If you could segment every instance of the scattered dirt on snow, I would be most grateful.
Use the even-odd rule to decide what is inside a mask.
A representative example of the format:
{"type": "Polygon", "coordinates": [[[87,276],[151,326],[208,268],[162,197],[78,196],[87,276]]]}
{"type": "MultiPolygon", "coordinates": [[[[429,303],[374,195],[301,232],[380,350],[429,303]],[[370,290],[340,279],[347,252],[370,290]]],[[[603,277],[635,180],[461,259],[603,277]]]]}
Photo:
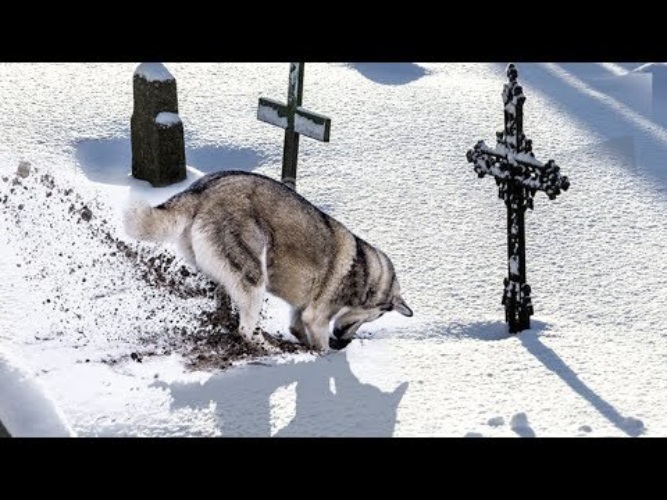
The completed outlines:
{"type": "MultiPolygon", "coordinates": [[[[50,312],[50,330],[35,337],[36,341],[73,343],[75,348],[84,348],[93,337],[99,345],[101,335],[106,337],[112,352],[95,360],[112,365],[129,360],[140,362],[149,357],[181,354],[190,369],[206,370],[225,369],[239,361],[252,362],[269,355],[263,348],[247,344],[237,335],[238,317],[226,293],[216,291],[216,284],[185,264],[166,248],[122,239],[104,216],[113,209],[94,199],[88,201],[72,187],[63,185],[51,174],[28,168],[22,163],[13,178],[5,176],[0,179],[0,210],[13,229],[8,236],[21,249],[26,268],[26,278],[45,294],[42,303],[50,312]],[[142,299],[134,310],[124,308],[125,302],[116,296],[137,293],[142,299]],[[124,328],[120,337],[113,331],[124,328]]],[[[258,327],[258,331],[270,344],[285,353],[308,351],[305,347],[288,340],[280,333],[271,334],[258,327]]],[[[260,324],[267,319],[264,307],[260,324]]],[[[83,362],[92,361],[89,355],[83,362]]]]}

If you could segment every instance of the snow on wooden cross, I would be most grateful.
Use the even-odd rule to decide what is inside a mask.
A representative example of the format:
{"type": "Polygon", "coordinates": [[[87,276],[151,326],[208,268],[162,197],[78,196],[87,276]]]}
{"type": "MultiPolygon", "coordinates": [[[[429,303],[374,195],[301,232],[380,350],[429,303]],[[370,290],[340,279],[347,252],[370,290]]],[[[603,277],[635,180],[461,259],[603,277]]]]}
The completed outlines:
{"type": "Polygon", "coordinates": [[[262,121],[285,129],[282,175],[282,182],[296,190],[296,175],[299,141],[299,134],[325,142],[329,142],[331,120],[327,117],[302,108],[304,69],[305,63],[290,63],[290,69],[287,104],[266,98],[260,98],[257,113],[257,118],[262,121]]]}
{"type": "Polygon", "coordinates": [[[552,201],[562,192],[567,190],[570,184],[568,178],[560,173],[560,168],[552,159],[543,164],[536,159],[532,151],[532,141],[526,138],[523,132],[523,106],[525,99],[522,88],[517,82],[518,72],[514,64],[508,64],[507,75],[509,82],[505,84],[502,95],[504,106],[504,130],[496,133],[497,143],[495,148],[488,147],[484,141],[479,141],[467,154],[467,161],[474,164],[474,170],[480,178],[488,174],[494,176],[499,189],[499,197],[504,199],[507,209],[508,277],[504,281],[504,291],[502,301],[506,311],[506,319],[511,334],[530,328],[530,316],[534,313],[530,294],[531,290],[526,281],[525,240],[525,224],[524,215],[527,208],[533,209],[533,201],[536,191],[544,191],[552,201]]]}

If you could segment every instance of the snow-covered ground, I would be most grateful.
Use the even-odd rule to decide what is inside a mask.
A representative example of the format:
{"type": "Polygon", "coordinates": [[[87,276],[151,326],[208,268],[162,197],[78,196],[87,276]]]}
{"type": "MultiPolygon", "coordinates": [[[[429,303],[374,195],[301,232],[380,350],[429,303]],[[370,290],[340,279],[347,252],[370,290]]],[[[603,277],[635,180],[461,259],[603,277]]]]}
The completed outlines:
{"type": "MultiPolygon", "coordinates": [[[[0,203],[0,265],[0,421],[17,434],[31,434],[15,424],[17,412],[61,422],[31,429],[72,431],[83,436],[667,436],[667,237],[667,86],[662,65],[620,64],[517,64],[526,97],[524,127],[539,160],[554,158],[571,181],[571,189],[552,202],[538,192],[534,211],[527,214],[527,272],[535,309],[531,330],[512,337],[507,333],[500,301],[506,268],[506,214],[492,178],[478,179],[464,155],[480,138],[492,144],[502,124],[501,94],[506,64],[305,64],[304,107],[332,118],[331,143],[300,140],[298,191],[392,257],[413,319],[392,313],[361,329],[362,336],[343,351],[320,357],[302,352],[218,371],[188,371],[179,355],[166,349],[139,362],[126,355],[145,346],[165,324],[189,322],[209,302],[201,297],[175,297],[146,284],[108,242],[123,237],[118,212],[129,195],[160,201],[206,172],[236,168],[280,178],[283,131],[256,119],[258,97],[286,100],[288,64],[165,64],[178,83],[179,116],[185,126],[188,179],[180,185],[157,189],[129,178],[132,77],[138,64],[0,64],[0,203]],[[12,184],[20,161],[30,162],[34,171],[18,184],[12,184]],[[21,405],[15,401],[22,383],[40,395],[21,405]]],[[[265,329],[286,331],[284,305],[270,301],[265,329]]]]}

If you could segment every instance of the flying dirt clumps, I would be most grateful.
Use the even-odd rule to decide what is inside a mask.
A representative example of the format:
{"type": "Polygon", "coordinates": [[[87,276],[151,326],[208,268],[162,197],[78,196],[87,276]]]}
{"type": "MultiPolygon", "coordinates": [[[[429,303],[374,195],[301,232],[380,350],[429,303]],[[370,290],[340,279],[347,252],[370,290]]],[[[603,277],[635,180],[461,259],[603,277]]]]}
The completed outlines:
{"type": "MultiPolygon", "coordinates": [[[[184,358],[186,365],[194,369],[224,369],[239,361],[256,362],[270,354],[261,348],[249,345],[237,335],[238,316],[225,292],[195,269],[187,266],[168,249],[144,243],[124,240],[107,218],[119,208],[102,203],[94,192],[87,193],[84,186],[75,189],[53,173],[39,171],[26,162],[21,162],[14,176],[0,178],[0,226],[9,229],[3,237],[25,258],[22,264],[26,282],[32,282],[44,311],[35,311],[43,320],[34,340],[41,343],[56,343],[61,348],[67,346],[81,353],[81,362],[101,362],[114,365],[120,362],[141,362],[148,357],[178,354],[184,358]]],[[[307,350],[302,346],[289,341],[278,332],[267,332],[260,328],[258,332],[279,352],[288,353],[307,350]]]]}
{"type": "Polygon", "coordinates": [[[31,163],[25,161],[21,161],[17,169],[16,175],[22,178],[27,178],[30,174],[31,163]]]}

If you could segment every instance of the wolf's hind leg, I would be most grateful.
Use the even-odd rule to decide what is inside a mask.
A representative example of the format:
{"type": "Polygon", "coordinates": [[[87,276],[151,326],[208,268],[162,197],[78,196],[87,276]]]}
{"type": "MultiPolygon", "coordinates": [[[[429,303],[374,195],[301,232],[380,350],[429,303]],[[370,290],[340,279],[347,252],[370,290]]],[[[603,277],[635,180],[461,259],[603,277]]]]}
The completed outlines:
{"type": "Polygon", "coordinates": [[[177,250],[187,263],[195,267],[196,265],[196,260],[194,251],[192,246],[191,235],[191,230],[188,226],[176,241],[177,250]]]}
{"type": "Polygon", "coordinates": [[[232,300],[236,303],[239,310],[239,332],[246,341],[262,345],[266,344],[265,340],[259,332],[255,333],[255,329],[258,323],[265,293],[265,286],[250,287],[243,283],[231,294],[232,300]]]}
{"type": "Polygon", "coordinates": [[[233,230],[221,232],[217,226],[208,226],[195,222],[192,228],[192,246],[198,267],[213,280],[224,287],[239,313],[239,333],[245,340],[264,345],[269,345],[260,334],[253,335],[259,319],[267,284],[266,261],[266,251],[261,233],[249,231],[242,236],[233,230]]]}

